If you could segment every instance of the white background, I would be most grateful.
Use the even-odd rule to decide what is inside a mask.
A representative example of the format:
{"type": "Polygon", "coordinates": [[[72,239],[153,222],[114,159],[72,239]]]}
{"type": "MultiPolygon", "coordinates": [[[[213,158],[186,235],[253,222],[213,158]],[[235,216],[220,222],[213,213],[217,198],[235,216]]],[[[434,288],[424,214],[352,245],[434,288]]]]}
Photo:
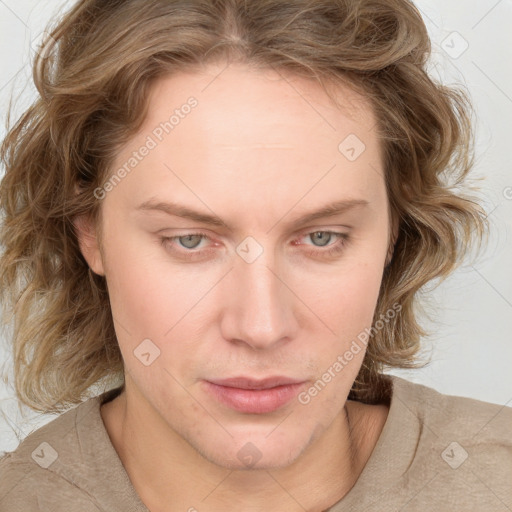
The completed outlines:
{"type": "MultiPolygon", "coordinates": [[[[435,322],[426,324],[435,333],[423,342],[432,362],[422,370],[392,372],[445,393],[471,397],[495,403],[512,405],[512,162],[510,154],[512,126],[512,0],[416,0],[432,39],[431,74],[446,83],[463,83],[468,87],[476,110],[477,160],[473,178],[486,177],[480,185],[486,198],[485,205],[493,231],[488,247],[477,262],[463,267],[432,293],[429,310],[435,322]]],[[[4,127],[9,98],[13,93],[18,99],[16,113],[27,107],[34,95],[30,77],[31,47],[50,19],[59,9],[72,5],[71,1],[43,0],[0,0],[0,122],[0,139],[5,135],[4,127]]],[[[37,414],[24,407],[18,410],[11,381],[9,387],[0,381],[0,452],[15,449],[20,440],[55,416],[37,414]]],[[[4,373],[10,374],[11,359],[7,340],[3,340],[0,352],[4,373]]]]}

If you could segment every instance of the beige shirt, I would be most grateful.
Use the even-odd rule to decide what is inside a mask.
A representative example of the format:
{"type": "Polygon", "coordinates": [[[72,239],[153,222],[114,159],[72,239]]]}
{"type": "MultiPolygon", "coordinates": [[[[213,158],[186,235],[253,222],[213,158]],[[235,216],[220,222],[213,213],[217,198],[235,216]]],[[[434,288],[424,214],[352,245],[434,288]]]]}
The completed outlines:
{"type": "MultiPolygon", "coordinates": [[[[330,508],[328,512],[364,511],[369,512],[424,512],[428,511],[467,512],[512,512],[512,408],[466,398],[441,394],[430,388],[390,375],[392,392],[388,417],[375,447],[356,483],[345,497],[330,508]]],[[[25,438],[15,451],[6,454],[0,460],[0,512],[148,512],[134,488],[111,442],[100,415],[100,405],[118,395],[118,388],[90,399],[64,413],[25,438]]],[[[205,507],[199,503],[190,505],[199,512],[205,507]]]]}

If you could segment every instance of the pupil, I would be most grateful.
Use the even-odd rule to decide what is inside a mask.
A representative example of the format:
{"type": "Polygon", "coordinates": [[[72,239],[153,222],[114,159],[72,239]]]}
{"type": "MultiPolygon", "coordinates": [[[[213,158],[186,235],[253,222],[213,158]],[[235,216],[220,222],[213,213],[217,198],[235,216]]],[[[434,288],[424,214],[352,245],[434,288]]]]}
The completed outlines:
{"type": "Polygon", "coordinates": [[[191,248],[191,249],[198,245],[199,241],[200,241],[201,235],[187,235],[179,238],[181,243],[183,239],[184,240],[186,241],[182,244],[187,248],[191,248]],[[194,238],[199,239],[195,241],[197,242],[195,244],[194,242],[194,238]]]}
{"type": "Polygon", "coordinates": [[[315,232],[314,235],[313,235],[316,240],[322,242],[324,238],[325,240],[326,241],[322,244],[320,245],[326,245],[330,239],[331,234],[326,232],[315,232]]]}

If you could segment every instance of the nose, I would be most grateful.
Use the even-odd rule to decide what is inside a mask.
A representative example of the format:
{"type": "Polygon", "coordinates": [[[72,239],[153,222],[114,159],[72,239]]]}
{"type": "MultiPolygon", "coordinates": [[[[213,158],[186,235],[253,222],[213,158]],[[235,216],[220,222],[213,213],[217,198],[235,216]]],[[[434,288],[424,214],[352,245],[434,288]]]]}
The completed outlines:
{"type": "Polygon", "coordinates": [[[297,321],[294,310],[296,303],[290,286],[276,268],[273,260],[266,251],[255,261],[249,264],[242,259],[238,258],[224,285],[224,292],[223,303],[227,306],[223,310],[223,316],[221,324],[222,332],[225,339],[235,343],[245,344],[254,349],[269,349],[291,340],[297,332],[297,321]]]}

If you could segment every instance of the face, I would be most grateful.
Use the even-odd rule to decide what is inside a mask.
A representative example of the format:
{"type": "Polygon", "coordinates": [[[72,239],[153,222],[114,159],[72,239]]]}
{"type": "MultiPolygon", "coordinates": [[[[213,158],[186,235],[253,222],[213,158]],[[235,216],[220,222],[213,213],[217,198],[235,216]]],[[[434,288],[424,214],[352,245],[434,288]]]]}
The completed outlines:
{"type": "Polygon", "coordinates": [[[341,412],[366,351],[359,335],[371,326],[389,245],[390,226],[380,150],[372,111],[363,98],[343,87],[338,88],[342,108],[334,106],[316,82],[233,64],[224,70],[211,66],[200,73],[178,74],[155,81],[148,100],[149,110],[142,129],[119,152],[109,185],[97,193],[102,203],[102,252],[95,245],[80,245],[93,271],[106,276],[118,341],[125,363],[127,404],[168,436],[186,442],[209,461],[228,468],[253,468],[287,467],[325,434],[341,412]],[[326,213],[325,208],[335,203],[339,210],[326,213]],[[304,216],[324,210],[318,217],[304,216]],[[261,380],[280,376],[278,381],[261,380]]]}

